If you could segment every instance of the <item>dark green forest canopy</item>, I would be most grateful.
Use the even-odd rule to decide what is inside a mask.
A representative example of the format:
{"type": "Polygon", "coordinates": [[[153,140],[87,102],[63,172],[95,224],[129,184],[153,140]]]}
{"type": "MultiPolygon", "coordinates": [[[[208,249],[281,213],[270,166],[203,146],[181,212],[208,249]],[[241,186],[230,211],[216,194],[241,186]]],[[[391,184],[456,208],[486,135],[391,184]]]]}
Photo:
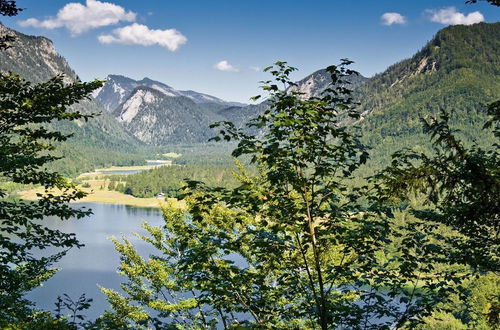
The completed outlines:
{"type": "Polygon", "coordinates": [[[451,114],[450,125],[454,128],[460,130],[467,144],[475,140],[482,146],[491,145],[494,141],[491,134],[481,130],[481,126],[486,118],[485,105],[500,98],[500,39],[493,37],[500,35],[500,23],[487,24],[482,23],[469,26],[450,26],[440,31],[424,48],[411,58],[393,65],[384,72],[372,78],[357,91],[363,119],[361,126],[364,142],[375,149],[370,152],[376,163],[383,163],[394,151],[404,147],[418,146],[430,150],[428,137],[423,133],[420,118],[437,115],[443,109],[451,114]]]}

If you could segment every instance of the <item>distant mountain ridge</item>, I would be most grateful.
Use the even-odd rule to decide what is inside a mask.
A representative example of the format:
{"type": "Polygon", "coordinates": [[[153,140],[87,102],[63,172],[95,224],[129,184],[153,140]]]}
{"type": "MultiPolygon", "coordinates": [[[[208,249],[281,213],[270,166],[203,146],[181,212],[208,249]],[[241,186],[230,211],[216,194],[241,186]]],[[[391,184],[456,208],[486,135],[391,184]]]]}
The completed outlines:
{"type": "MultiPolygon", "coordinates": [[[[297,84],[289,89],[302,93],[303,98],[307,99],[311,97],[316,97],[321,96],[330,85],[332,81],[330,73],[327,72],[326,69],[321,69],[307,76],[294,84],[297,84]]],[[[360,74],[353,74],[345,79],[349,84],[349,88],[353,90],[357,89],[370,79],[365,77],[360,74]]]]}
{"type": "Polygon", "coordinates": [[[229,106],[245,106],[245,104],[234,102],[228,102],[214,96],[190,90],[184,91],[175,89],[167,84],[150,79],[146,77],[141,80],[135,80],[122,75],[116,75],[110,74],[106,79],[104,86],[100,89],[95,91],[93,95],[95,99],[101,103],[108,112],[112,112],[131,95],[134,90],[139,87],[147,87],[152,88],[162,93],[168,97],[185,97],[190,99],[196,103],[214,103],[229,106]]]}
{"type": "Polygon", "coordinates": [[[191,98],[184,96],[178,96],[172,97],[153,87],[140,86],[135,88],[127,98],[112,113],[118,121],[134,136],[146,144],[159,146],[171,144],[192,143],[203,143],[216,134],[208,126],[214,122],[226,119],[216,113],[227,106],[216,103],[197,103],[191,98]]]}
{"type": "Polygon", "coordinates": [[[132,135],[145,144],[159,146],[168,144],[191,143],[205,143],[216,134],[208,126],[216,121],[227,120],[226,115],[219,113],[227,107],[231,113],[237,113],[247,105],[236,102],[228,102],[213,96],[189,90],[185,91],[177,90],[167,84],[147,78],[136,80],[120,75],[108,75],[106,82],[103,87],[94,93],[94,97],[132,135]]]}
{"type": "MultiPolygon", "coordinates": [[[[370,78],[354,75],[350,80],[363,118],[359,121],[366,142],[386,158],[394,151],[401,147],[425,144],[429,137],[422,133],[420,118],[438,113],[441,108],[451,112],[454,124],[470,138],[487,139],[478,132],[477,124],[485,118],[480,109],[481,104],[500,98],[500,38],[500,23],[481,23],[468,26],[450,26],[439,31],[434,38],[412,57],[392,65],[385,71],[370,78]]],[[[104,87],[94,93],[95,98],[105,107],[107,112],[95,101],[81,103],[87,111],[103,113],[88,123],[73,123],[64,128],[75,134],[78,145],[117,149],[133,149],[142,143],[157,146],[186,143],[204,143],[216,133],[207,127],[212,123],[223,120],[233,121],[238,128],[266,109],[267,103],[248,105],[234,104],[209,95],[192,91],[179,91],[166,84],[146,78],[137,80],[118,75],[109,75],[104,87]]],[[[34,82],[43,81],[61,72],[67,75],[68,79],[77,79],[76,75],[66,62],[55,50],[49,39],[16,33],[18,39],[11,49],[0,53],[0,70],[18,73],[34,82]]],[[[295,89],[303,93],[305,97],[322,95],[330,82],[330,78],[326,70],[318,70],[297,82],[295,89]]]]}

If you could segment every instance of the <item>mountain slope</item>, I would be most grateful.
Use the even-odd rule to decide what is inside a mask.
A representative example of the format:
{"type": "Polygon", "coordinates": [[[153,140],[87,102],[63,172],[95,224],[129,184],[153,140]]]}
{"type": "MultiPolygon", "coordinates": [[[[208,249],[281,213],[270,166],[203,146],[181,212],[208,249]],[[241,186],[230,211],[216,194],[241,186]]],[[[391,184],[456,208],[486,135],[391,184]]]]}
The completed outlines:
{"type": "MultiPolygon", "coordinates": [[[[430,148],[429,136],[423,132],[421,118],[437,115],[442,108],[452,114],[451,123],[470,144],[473,140],[482,145],[491,145],[493,135],[481,130],[485,117],[482,105],[500,98],[500,23],[489,24],[482,23],[469,26],[450,26],[439,31],[433,39],[412,57],[391,66],[382,73],[368,79],[361,76],[354,76],[350,82],[356,98],[360,103],[359,109],[362,114],[361,120],[355,123],[361,127],[364,143],[372,148],[373,166],[378,167],[387,163],[394,152],[405,147],[430,148]]],[[[319,70],[298,81],[292,89],[302,92],[305,97],[320,96],[331,81],[326,70],[319,70]]],[[[228,109],[221,110],[220,114],[237,122],[243,122],[263,109],[251,110],[247,107],[233,113],[225,113],[228,109]]],[[[352,125],[353,121],[345,120],[345,125],[352,125]]]]}
{"type": "Polygon", "coordinates": [[[202,93],[196,92],[191,90],[185,91],[177,90],[163,83],[146,78],[137,81],[127,77],[119,75],[108,75],[106,82],[102,88],[94,92],[94,96],[109,112],[113,111],[130,96],[135,89],[142,86],[154,89],[162,93],[168,97],[180,97],[182,96],[192,100],[195,103],[214,103],[226,106],[240,106],[244,105],[236,102],[228,102],[216,97],[202,93]]]}
{"type": "MultiPolygon", "coordinates": [[[[140,142],[123,129],[121,125],[93,99],[77,103],[73,108],[84,113],[98,114],[87,122],[82,121],[74,122],[57,122],[50,124],[56,129],[75,136],[61,145],[59,149],[65,155],[71,154],[71,159],[67,159],[58,163],[64,165],[61,169],[72,174],[77,171],[93,169],[95,167],[113,163],[113,157],[119,162],[131,163],[140,161],[138,156],[119,154],[119,151],[127,152],[139,146],[140,142]]],[[[51,41],[47,38],[24,35],[0,25],[1,32],[7,31],[16,38],[9,49],[0,52],[0,71],[5,72],[9,71],[35,83],[43,82],[58,74],[64,74],[64,80],[69,83],[78,79],[77,75],[70,67],[64,58],[57,53],[51,41]]]]}
{"type": "MultiPolygon", "coordinates": [[[[330,75],[325,69],[321,69],[309,75],[297,82],[296,81],[296,85],[289,89],[303,93],[303,97],[307,99],[308,98],[316,96],[317,97],[321,95],[330,85],[332,80],[330,75]]],[[[369,79],[361,75],[351,75],[345,79],[350,83],[349,87],[354,90],[360,87],[369,80],[369,79]]]]}
{"type": "Polygon", "coordinates": [[[213,96],[193,91],[179,91],[163,83],[146,78],[138,81],[119,75],[109,75],[104,86],[94,93],[95,98],[118,120],[129,133],[144,143],[157,146],[169,144],[192,143],[204,143],[215,134],[208,126],[217,121],[226,120],[235,116],[242,112],[255,113],[239,109],[246,109],[242,104],[234,102],[227,102],[213,96]]]}
{"type": "Polygon", "coordinates": [[[210,137],[214,136],[214,132],[209,129],[209,125],[216,121],[225,119],[215,112],[223,107],[214,103],[210,104],[196,103],[190,98],[184,96],[170,97],[157,89],[144,86],[140,86],[133,90],[131,94],[113,113],[117,120],[130,132],[142,142],[152,145],[160,145],[190,143],[206,143],[210,137]]]}
{"type": "Polygon", "coordinates": [[[439,31],[433,39],[411,58],[395,64],[382,73],[372,78],[357,91],[364,120],[360,123],[366,143],[376,149],[372,152],[377,157],[386,158],[394,151],[402,147],[411,147],[415,146],[428,147],[429,137],[423,133],[420,118],[438,114],[440,108],[452,113],[452,125],[462,131],[462,135],[469,141],[475,140],[482,144],[488,144],[492,136],[480,130],[480,126],[485,117],[481,105],[500,98],[500,33],[500,23],[489,24],[481,23],[468,26],[451,26],[439,31]]]}

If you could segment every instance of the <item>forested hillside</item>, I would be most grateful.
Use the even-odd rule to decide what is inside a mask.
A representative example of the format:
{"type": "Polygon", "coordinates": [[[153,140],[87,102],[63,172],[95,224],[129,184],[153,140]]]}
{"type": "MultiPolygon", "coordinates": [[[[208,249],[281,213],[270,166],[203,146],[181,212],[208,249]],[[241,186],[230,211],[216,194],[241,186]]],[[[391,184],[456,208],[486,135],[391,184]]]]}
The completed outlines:
{"type": "Polygon", "coordinates": [[[153,197],[162,192],[166,197],[177,197],[181,189],[184,185],[184,181],[188,179],[190,180],[203,181],[208,185],[214,187],[237,187],[237,181],[233,175],[233,169],[225,165],[176,165],[172,166],[164,166],[148,171],[126,176],[127,177],[117,176],[110,177],[110,182],[109,189],[118,191],[138,197],[153,197]]]}
{"type": "MultiPolygon", "coordinates": [[[[133,154],[139,152],[140,142],[125,131],[121,125],[96,102],[92,99],[81,101],[72,108],[87,114],[97,114],[94,118],[86,122],[82,120],[74,122],[53,122],[53,127],[66,133],[74,134],[73,138],[62,144],[58,149],[66,159],[57,162],[52,166],[67,174],[73,174],[112,164],[126,164],[143,162],[144,157],[133,154]]],[[[8,29],[0,25],[0,29],[15,36],[15,40],[10,43],[11,47],[0,53],[0,71],[18,74],[25,79],[31,82],[37,83],[45,81],[59,74],[63,74],[67,82],[75,81],[78,77],[68,64],[64,58],[57,53],[51,41],[43,37],[28,36],[8,29]]]]}
{"type": "Polygon", "coordinates": [[[411,58],[395,64],[382,73],[372,78],[358,90],[362,117],[361,125],[364,142],[376,149],[372,151],[373,157],[385,159],[393,152],[403,147],[421,146],[425,148],[429,146],[428,137],[423,133],[420,118],[438,114],[441,109],[451,113],[450,124],[456,129],[460,129],[468,142],[475,140],[481,145],[491,144],[492,136],[479,130],[486,116],[483,105],[500,98],[500,32],[500,23],[489,24],[482,23],[469,26],[458,25],[444,28],[420,51],[411,58]]]}

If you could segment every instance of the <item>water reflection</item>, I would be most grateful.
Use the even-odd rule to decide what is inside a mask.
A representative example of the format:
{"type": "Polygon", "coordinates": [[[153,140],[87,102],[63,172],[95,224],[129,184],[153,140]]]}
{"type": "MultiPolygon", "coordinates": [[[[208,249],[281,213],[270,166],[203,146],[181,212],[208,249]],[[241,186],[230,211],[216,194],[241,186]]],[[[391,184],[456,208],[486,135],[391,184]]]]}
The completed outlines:
{"type": "Polygon", "coordinates": [[[160,225],[162,221],[161,210],[130,207],[131,206],[93,203],[79,203],[74,206],[91,208],[94,214],[86,219],[62,221],[52,218],[47,219],[47,227],[58,228],[62,231],[76,233],[77,238],[86,246],[80,249],[73,249],[55,266],[61,269],[58,273],[41,287],[32,291],[27,297],[36,302],[37,306],[44,309],[53,310],[57,296],[66,293],[75,299],[84,293],[89,297],[94,299],[91,310],[87,313],[89,318],[94,318],[101,314],[108,306],[107,302],[97,285],[117,289],[123,278],[116,273],[119,262],[119,255],[114,249],[113,243],[107,238],[113,236],[119,238],[124,235],[134,244],[142,255],[147,255],[153,251],[149,245],[133,235],[134,232],[145,233],[140,225],[145,221],[153,225],[160,225]]]}

